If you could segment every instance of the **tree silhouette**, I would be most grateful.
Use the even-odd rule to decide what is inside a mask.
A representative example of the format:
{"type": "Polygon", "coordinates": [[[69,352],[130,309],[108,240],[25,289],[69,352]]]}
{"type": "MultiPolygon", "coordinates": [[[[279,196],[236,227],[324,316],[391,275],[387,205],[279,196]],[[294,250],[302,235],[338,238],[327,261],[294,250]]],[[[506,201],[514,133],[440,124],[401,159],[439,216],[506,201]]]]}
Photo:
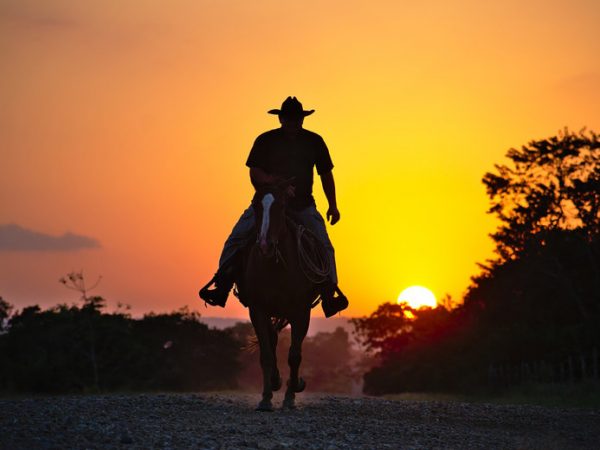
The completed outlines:
{"type": "Polygon", "coordinates": [[[525,249],[528,241],[536,236],[543,240],[545,232],[561,229],[580,229],[587,238],[597,235],[600,229],[600,138],[594,131],[573,133],[566,129],[556,137],[531,142],[520,149],[510,149],[507,154],[510,164],[495,164],[495,172],[486,173],[483,180],[492,204],[488,212],[496,215],[502,224],[492,236],[500,262],[514,258],[525,249]]]}
{"type": "Polygon", "coordinates": [[[320,332],[313,336],[306,339],[303,350],[303,375],[309,383],[309,389],[325,392],[350,392],[355,378],[351,365],[353,355],[348,333],[341,327],[337,327],[333,332],[320,332]]]}
{"type": "Polygon", "coordinates": [[[483,274],[473,278],[473,283],[465,299],[465,304],[485,306],[487,315],[496,322],[508,312],[512,316],[531,317],[539,332],[545,336],[544,330],[555,330],[555,346],[560,348],[570,341],[577,346],[589,346],[594,342],[596,324],[600,316],[600,255],[598,248],[600,229],[600,138],[594,131],[573,133],[566,130],[557,136],[532,142],[518,150],[512,148],[507,155],[511,165],[496,165],[496,174],[488,173],[483,177],[491,203],[490,211],[502,221],[498,231],[492,235],[499,259],[485,266],[483,274]]]}
{"type": "Polygon", "coordinates": [[[0,334],[5,331],[7,324],[7,322],[13,308],[12,305],[11,305],[0,296],[0,334]]]}
{"type": "Polygon", "coordinates": [[[410,318],[414,316],[415,310],[405,303],[398,304],[384,303],[379,306],[370,316],[352,319],[357,339],[367,350],[385,357],[390,354],[398,352],[412,337],[411,333],[413,325],[413,321],[410,318]]]}
{"type": "Polygon", "coordinates": [[[97,355],[96,344],[96,326],[97,318],[100,314],[100,312],[105,305],[105,300],[101,297],[97,296],[89,297],[87,292],[97,287],[102,278],[100,276],[91,287],[87,287],[82,270],[78,272],[71,272],[64,277],[60,277],[59,282],[69,289],[74,290],[80,293],[83,304],[82,312],[85,318],[88,344],[87,359],[89,359],[93,376],[95,390],[99,390],[99,379],[97,355]]]}
{"type": "Polygon", "coordinates": [[[469,343],[463,334],[464,315],[461,310],[450,311],[441,305],[435,308],[423,307],[416,310],[404,303],[399,304],[383,303],[370,316],[354,319],[355,333],[359,341],[368,351],[377,355],[380,363],[365,374],[364,392],[370,394],[379,394],[409,390],[436,390],[453,388],[473,381],[474,372],[466,369],[473,362],[465,356],[464,346],[469,343]]]}

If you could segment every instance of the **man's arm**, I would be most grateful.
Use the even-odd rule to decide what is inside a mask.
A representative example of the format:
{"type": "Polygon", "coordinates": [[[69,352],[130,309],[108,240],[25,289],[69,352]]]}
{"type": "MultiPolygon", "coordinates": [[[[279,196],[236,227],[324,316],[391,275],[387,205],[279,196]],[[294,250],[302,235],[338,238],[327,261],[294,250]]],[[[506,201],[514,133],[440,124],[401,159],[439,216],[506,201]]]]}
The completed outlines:
{"type": "Polygon", "coordinates": [[[326,216],[328,221],[333,225],[337,223],[340,219],[340,214],[337,208],[335,185],[334,179],[332,171],[324,173],[320,175],[322,185],[324,192],[329,204],[329,207],[326,216]]]}
{"type": "Polygon", "coordinates": [[[251,182],[255,189],[257,189],[262,186],[275,183],[277,181],[277,177],[270,175],[262,169],[255,167],[250,167],[250,176],[251,182]]]}

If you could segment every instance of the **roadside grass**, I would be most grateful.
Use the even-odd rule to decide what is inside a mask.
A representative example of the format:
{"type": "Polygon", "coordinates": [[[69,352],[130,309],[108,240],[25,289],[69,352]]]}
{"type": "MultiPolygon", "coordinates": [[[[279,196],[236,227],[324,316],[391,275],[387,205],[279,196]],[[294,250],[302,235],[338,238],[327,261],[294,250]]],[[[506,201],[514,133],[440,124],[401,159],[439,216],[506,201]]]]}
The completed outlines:
{"type": "Polygon", "coordinates": [[[600,382],[592,380],[567,384],[547,383],[540,383],[528,384],[492,391],[482,391],[475,393],[448,393],[426,392],[414,392],[384,395],[383,398],[390,400],[457,402],[532,405],[549,407],[568,408],[600,409],[600,382]]]}

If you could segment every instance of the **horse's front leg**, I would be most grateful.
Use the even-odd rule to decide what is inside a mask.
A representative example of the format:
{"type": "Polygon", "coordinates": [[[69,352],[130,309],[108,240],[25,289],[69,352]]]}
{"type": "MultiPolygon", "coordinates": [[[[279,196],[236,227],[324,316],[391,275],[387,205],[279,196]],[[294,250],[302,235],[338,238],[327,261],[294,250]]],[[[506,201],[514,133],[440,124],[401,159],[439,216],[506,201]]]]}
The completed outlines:
{"type": "Polygon", "coordinates": [[[269,316],[263,312],[250,306],[250,317],[258,340],[260,351],[260,360],[263,376],[263,386],[262,399],[255,410],[260,411],[273,411],[272,400],[273,395],[272,374],[276,366],[275,357],[271,341],[271,332],[272,324],[269,316]]]}
{"type": "Polygon", "coordinates": [[[269,329],[269,336],[271,349],[273,357],[273,364],[271,374],[271,387],[272,391],[277,391],[281,388],[282,380],[278,369],[277,356],[278,332],[269,317],[269,321],[271,325],[268,329],[269,329]]]}
{"type": "Polygon", "coordinates": [[[291,343],[288,358],[288,362],[290,369],[290,374],[284,400],[283,407],[291,409],[295,408],[295,393],[302,392],[305,388],[305,381],[299,377],[299,368],[302,357],[301,351],[303,341],[307,333],[310,321],[310,309],[303,312],[297,317],[290,321],[291,325],[291,343]]]}

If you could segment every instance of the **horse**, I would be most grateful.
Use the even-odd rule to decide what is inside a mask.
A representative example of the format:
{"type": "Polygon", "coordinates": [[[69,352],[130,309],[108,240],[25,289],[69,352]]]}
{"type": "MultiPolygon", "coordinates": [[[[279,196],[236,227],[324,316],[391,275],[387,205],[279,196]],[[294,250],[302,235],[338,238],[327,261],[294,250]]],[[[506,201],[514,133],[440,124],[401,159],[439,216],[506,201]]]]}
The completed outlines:
{"type": "Polygon", "coordinates": [[[281,388],[282,382],[277,364],[276,353],[278,334],[289,322],[291,328],[291,342],[288,358],[290,374],[283,402],[283,409],[295,409],[295,394],[304,391],[306,383],[299,375],[302,345],[308,331],[311,308],[318,303],[318,285],[313,278],[306,275],[306,270],[301,263],[299,249],[303,229],[291,221],[286,214],[286,185],[275,185],[258,189],[253,201],[256,222],[257,240],[248,246],[244,255],[241,272],[237,284],[238,297],[249,309],[250,319],[255,331],[260,351],[260,360],[263,376],[263,385],[262,398],[257,407],[256,411],[273,411],[272,399],[273,393],[281,388]]]}

